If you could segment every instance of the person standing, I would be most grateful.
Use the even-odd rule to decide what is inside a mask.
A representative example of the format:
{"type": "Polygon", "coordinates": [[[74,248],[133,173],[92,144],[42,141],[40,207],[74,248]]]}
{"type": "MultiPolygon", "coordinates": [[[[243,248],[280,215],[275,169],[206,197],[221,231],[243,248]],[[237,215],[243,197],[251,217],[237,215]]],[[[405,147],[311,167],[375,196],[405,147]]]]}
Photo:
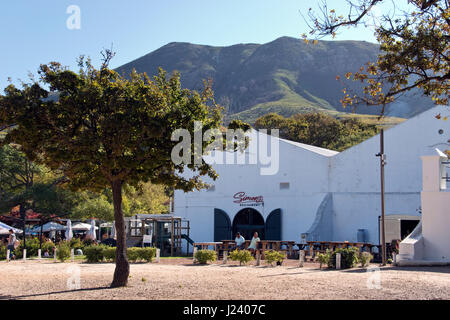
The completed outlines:
{"type": "Polygon", "coordinates": [[[14,251],[15,249],[16,236],[14,233],[13,229],[10,229],[9,231],[8,244],[7,249],[10,250],[10,259],[15,259],[14,251]]]}

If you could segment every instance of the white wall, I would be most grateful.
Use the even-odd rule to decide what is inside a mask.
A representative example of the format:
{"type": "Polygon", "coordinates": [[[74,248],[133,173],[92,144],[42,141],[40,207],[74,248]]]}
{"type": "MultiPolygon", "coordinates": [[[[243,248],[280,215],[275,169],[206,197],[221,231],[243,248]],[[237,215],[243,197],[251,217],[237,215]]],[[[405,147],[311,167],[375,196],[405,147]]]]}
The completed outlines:
{"type": "MultiPolygon", "coordinates": [[[[422,188],[422,164],[419,156],[434,154],[436,146],[445,145],[450,133],[450,121],[436,120],[435,115],[448,113],[448,107],[440,106],[431,109],[386,131],[384,135],[386,160],[385,173],[385,215],[396,214],[419,215],[420,205],[420,192],[422,188]],[[439,129],[443,129],[445,134],[439,134],[439,129]]],[[[351,241],[356,239],[357,229],[363,228],[369,230],[369,242],[378,243],[378,218],[381,214],[380,183],[380,168],[379,157],[374,156],[379,152],[379,134],[362,143],[340,153],[330,159],[330,192],[333,192],[334,218],[334,240],[338,241],[346,240],[351,241]]]]}

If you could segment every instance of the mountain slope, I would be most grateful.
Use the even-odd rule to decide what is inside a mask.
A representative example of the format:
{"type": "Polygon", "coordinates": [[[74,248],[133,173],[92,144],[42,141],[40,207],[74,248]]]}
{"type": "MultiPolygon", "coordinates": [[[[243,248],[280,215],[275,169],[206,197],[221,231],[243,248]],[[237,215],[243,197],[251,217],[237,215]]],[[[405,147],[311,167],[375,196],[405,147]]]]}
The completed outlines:
{"type": "MultiPolygon", "coordinates": [[[[342,86],[336,79],[336,75],[343,75],[349,71],[355,71],[369,61],[375,61],[379,51],[376,44],[358,41],[319,41],[317,45],[307,44],[299,39],[283,37],[265,44],[241,44],[225,47],[217,47],[184,43],[170,43],[144,56],[116,69],[121,74],[129,74],[134,67],[139,72],[145,72],[150,75],[156,74],[159,66],[170,72],[177,70],[181,73],[182,86],[191,89],[201,90],[203,79],[211,78],[214,83],[213,87],[217,103],[225,107],[229,119],[234,117],[245,119],[275,111],[286,116],[294,113],[310,111],[349,111],[342,109],[339,100],[342,96],[342,86]]],[[[387,108],[387,115],[402,117],[410,117],[432,105],[431,99],[422,98],[415,94],[410,94],[387,108]]],[[[381,108],[361,106],[355,112],[365,114],[378,114],[381,108]]],[[[358,84],[352,82],[353,89],[358,90],[358,84]]]]}

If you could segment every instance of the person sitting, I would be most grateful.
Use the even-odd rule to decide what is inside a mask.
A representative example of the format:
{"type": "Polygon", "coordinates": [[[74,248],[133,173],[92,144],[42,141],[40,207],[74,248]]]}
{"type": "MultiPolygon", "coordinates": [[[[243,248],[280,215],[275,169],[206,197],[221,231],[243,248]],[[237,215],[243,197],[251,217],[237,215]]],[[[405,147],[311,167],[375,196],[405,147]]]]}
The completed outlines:
{"type": "Polygon", "coordinates": [[[252,256],[255,252],[256,251],[258,242],[260,242],[260,238],[258,236],[258,232],[255,232],[250,244],[248,248],[248,249],[252,254],[252,256]]]}
{"type": "Polygon", "coordinates": [[[236,246],[232,249],[242,250],[245,249],[245,239],[238,231],[236,234],[235,242],[236,246]]]}

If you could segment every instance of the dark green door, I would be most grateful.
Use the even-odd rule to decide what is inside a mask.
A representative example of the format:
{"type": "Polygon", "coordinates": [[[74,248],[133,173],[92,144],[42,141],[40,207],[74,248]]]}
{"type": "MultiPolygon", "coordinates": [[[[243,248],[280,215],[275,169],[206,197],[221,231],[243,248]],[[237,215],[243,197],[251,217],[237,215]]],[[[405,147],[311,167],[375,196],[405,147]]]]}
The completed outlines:
{"type": "Polygon", "coordinates": [[[214,242],[218,242],[222,240],[231,240],[231,222],[229,217],[227,213],[224,211],[220,209],[215,208],[214,211],[214,242]]]}
{"type": "Polygon", "coordinates": [[[274,209],[268,216],[266,220],[265,227],[265,232],[266,240],[281,240],[281,209],[274,209]]]}

